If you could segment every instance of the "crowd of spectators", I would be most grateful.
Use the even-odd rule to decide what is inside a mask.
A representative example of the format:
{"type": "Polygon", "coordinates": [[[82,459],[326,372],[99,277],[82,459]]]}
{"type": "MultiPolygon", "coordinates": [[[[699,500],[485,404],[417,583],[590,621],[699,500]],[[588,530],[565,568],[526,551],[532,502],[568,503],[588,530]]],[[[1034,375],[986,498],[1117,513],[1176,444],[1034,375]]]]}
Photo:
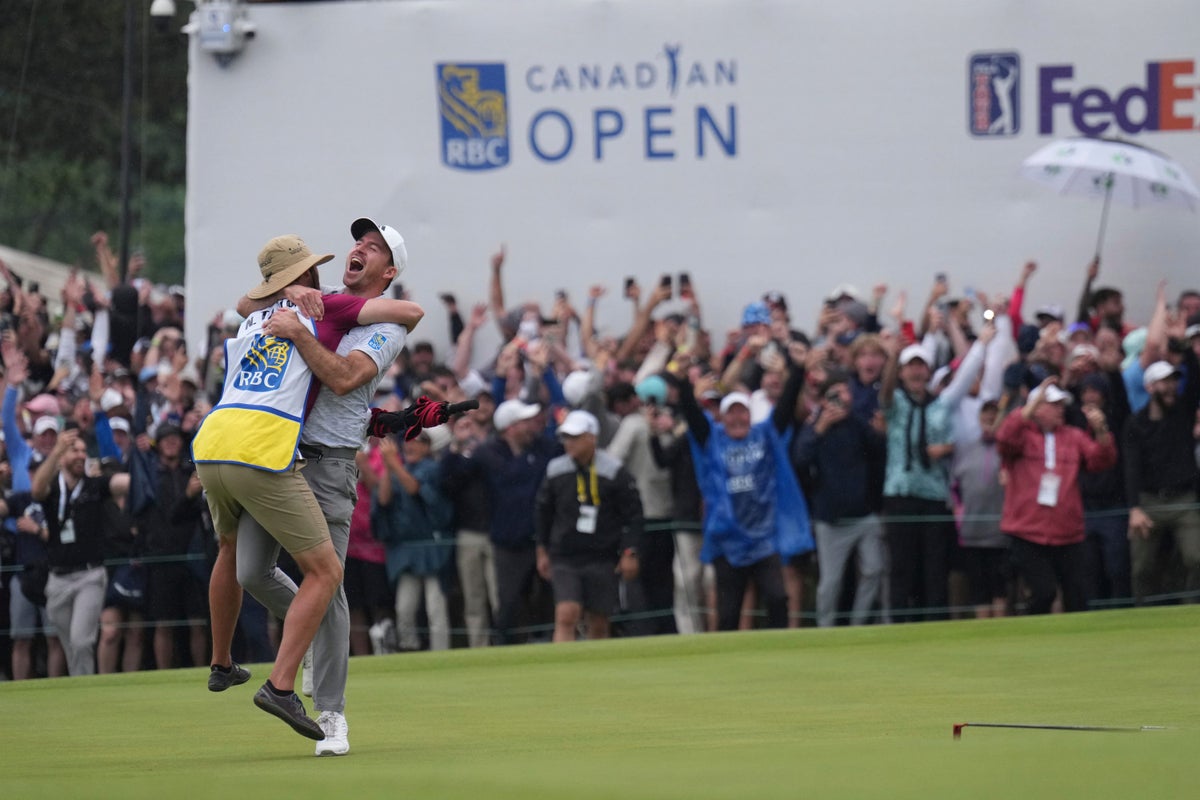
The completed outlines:
{"type": "MultiPolygon", "coordinates": [[[[440,356],[419,329],[380,385],[375,404],[397,411],[423,395],[439,401],[476,400],[479,408],[406,439],[372,439],[359,456],[359,490],[345,572],[354,655],[568,638],[556,621],[545,561],[547,467],[564,449],[556,431],[573,409],[590,412],[605,474],[630,475],[640,505],[634,542],[624,535],[619,584],[610,620],[613,635],[688,633],[751,627],[882,623],[1195,600],[1200,589],[1200,523],[1196,443],[1200,432],[1200,292],[1158,289],[1152,317],[1141,327],[1125,320],[1122,291],[1097,285],[1099,262],[1089,264],[1077,307],[1026,307],[1025,293],[1038,267],[1026,263],[1012,285],[986,295],[939,277],[911,310],[906,289],[840,287],[799,307],[777,287],[747,300],[736,328],[702,314],[700,289],[687,274],[664,275],[652,285],[592,286],[580,303],[559,292],[551,306],[506,302],[502,249],[491,258],[485,298],[468,307],[443,294],[453,347],[440,356]],[[598,320],[622,302],[634,306],[632,327],[621,337],[600,337],[598,320]],[[504,341],[496,353],[477,352],[477,333],[493,323],[504,341]]],[[[3,361],[2,589],[0,674],[12,679],[208,664],[206,586],[215,544],[203,492],[189,457],[189,441],[222,388],[222,340],[235,334],[242,318],[230,310],[211,321],[207,353],[189,354],[183,335],[184,293],[143,280],[136,256],[122,275],[103,233],[93,237],[101,277],[70,276],[55,311],[37,289],[0,264],[0,355],[3,361]]],[[[271,660],[278,626],[248,597],[238,626],[237,661],[271,660]]],[[[592,498],[585,477],[564,475],[555,491],[568,497],[592,498]]]]}

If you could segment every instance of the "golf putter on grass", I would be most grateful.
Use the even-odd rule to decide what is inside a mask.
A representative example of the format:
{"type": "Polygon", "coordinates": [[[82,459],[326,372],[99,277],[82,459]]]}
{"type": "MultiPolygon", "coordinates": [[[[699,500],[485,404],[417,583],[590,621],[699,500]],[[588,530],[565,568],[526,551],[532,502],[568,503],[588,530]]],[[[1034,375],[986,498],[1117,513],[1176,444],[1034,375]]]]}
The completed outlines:
{"type": "Polygon", "coordinates": [[[994,728],[1083,731],[1136,733],[1135,732],[1166,730],[1166,726],[1156,726],[1152,725],[1133,727],[1069,725],[998,723],[980,722],[967,722],[953,724],[953,737],[956,741],[961,738],[962,729],[968,726],[994,728]]]}

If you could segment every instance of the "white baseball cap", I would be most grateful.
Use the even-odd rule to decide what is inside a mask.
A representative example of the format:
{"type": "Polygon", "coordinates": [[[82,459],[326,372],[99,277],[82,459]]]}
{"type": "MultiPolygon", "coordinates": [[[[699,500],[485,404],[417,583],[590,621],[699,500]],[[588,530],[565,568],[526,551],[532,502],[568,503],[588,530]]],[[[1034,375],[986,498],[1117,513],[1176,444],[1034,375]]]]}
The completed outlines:
{"type": "Polygon", "coordinates": [[[569,413],[557,430],[557,435],[574,437],[585,434],[599,435],[599,423],[595,416],[584,410],[574,410],[569,413]]]}
{"type": "Polygon", "coordinates": [[[361,239],[363,235],[373,230],[381,235],[391,250],[393,263],[397,271],[397,278],[403,272],[407,264],[407,252],[403,237],[396,229],[386,225],[379,224],[369,218],[364,217],[355,220],[350,229],[355,241],[361,239]]]}
{"type": "Polygon", "coordinates": [[[113,432],[121,431],[127,434],[131,433],[131,427],[129,421],[121,417],[114,417],[109,419],[109,425],[113,432]]]}
{"type": "Polygon", "coordinates": [[[510,399],[503,402],[497,406],[493,416],[493,423],[497,431],[503,431],[516,422],[532,418],[540,411],[540,406],[536,404],[528,404],[518,399],[510,399]]]}
{"type": "Polygon", "coordinates": [[[1053,384],[1049,384],[1044,387],[1038,387],[1031,393],[1030,398],[1031,401],[1041,394],[1045,393],[1042,402],[1053,403],[1064,402],[1068,404],[1072,402],[1072,395],[1066,391],[1053,384]]]}
{"type": "Polygon", "coordinates": [[[933,366],[933,359],[925,348],[920,344],[910,344],[901,351],[898,361],[899,365],[903,366],[918,358],[929,366],[933,366]]]}
{"type": "Polygon", "coordinates": [[[595,382],[590,371],[586,370],[575,370],[568,374],[564,379],[561,386],[564,397],[568,405],[577,409],[585,400],[588,395],[593,391],[595,382]]]}
{"type": "Polygon", "coordinates": [[[1173,376],[1178,378],[1182,374],[1179,369],[1168,362],[1164,361],[1156,361],[1146,368],[1143,375],[1143,386],[1148,389],[1155,383],[1173,376]]]}
{"type": "Polygon", "coordinates": [[[53,430],[57,434],[61,429],[57,418],[53,416],[42,416],[35,421],[33,428],[33,435],[37,436],[47,431],[53,430]]]}
{"type": "Polygon", "coordinates": [[[732,406],[740,404],[744,406],[749,410],[751,407],[751,397],[747,393],[734,391],[728,394],[723,397],[719,406],[719,410],[722,415],[726,413],[732,406]]]}

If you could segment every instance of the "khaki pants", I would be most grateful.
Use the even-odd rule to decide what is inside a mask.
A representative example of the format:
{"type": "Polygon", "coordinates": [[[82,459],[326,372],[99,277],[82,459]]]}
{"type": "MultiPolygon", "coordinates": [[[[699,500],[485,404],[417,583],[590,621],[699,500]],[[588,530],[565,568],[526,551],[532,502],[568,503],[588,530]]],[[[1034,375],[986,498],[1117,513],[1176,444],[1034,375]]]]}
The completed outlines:
{"type": "Polygon", "coordinates": [[[274,473],[241,465],[221,463],[196,463],[197,473],[205,489],[214,527],[219,535],[227,539],[235,539],[239,520],[243,513],[249,513],[288,553],[299,553],[331,540],[324,516],[310,487],[300,473],[300,464],[285,472],[274,473]]]}

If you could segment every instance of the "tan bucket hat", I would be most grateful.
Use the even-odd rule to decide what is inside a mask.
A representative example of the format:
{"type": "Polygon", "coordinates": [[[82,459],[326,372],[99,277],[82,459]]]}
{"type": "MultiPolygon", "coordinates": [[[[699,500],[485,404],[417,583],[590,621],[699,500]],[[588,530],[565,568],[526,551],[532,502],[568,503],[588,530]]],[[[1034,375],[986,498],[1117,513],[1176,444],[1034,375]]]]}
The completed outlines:
{"type": "Polygon", "coordinates": [[[289,234],[272,238],[262,249],[258,256],[258,263],[263,278],[262,282],[249,290],[246,295],[250,299],[263,299],[289,285],[309,270],[333,259],[333,254],[315,255],[298,235],[289,234]]]}

